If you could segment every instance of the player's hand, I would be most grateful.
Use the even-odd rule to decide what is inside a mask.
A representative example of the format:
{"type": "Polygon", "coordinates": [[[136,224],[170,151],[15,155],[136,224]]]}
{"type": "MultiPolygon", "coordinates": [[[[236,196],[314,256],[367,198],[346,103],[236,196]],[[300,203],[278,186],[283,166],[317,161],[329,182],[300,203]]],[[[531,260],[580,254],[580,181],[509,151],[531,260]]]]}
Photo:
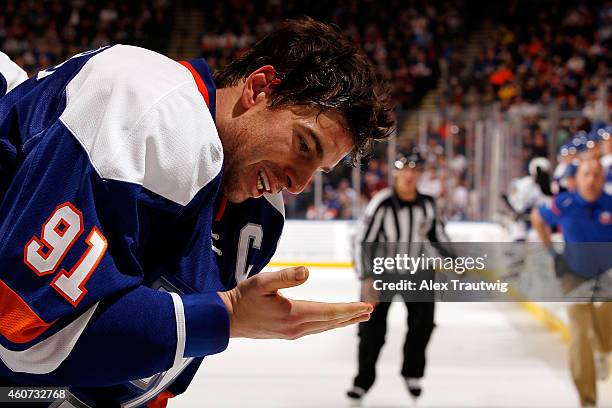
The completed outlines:
{"type": "Polygon", "coordinates": [[[368,320],[372,311],[372,306],[362,302],[348,303],[326,303],[288,299],[279,293],[279,289],[294,287],[302,284],[308,279],[308,271],[305,267],[289,268],[274,272],[262,273],[241,282],[232,290],[218,293],[227,307],[230,317],[230,337],[296,339],[306,335],[318,333],[329,330],[368,320]]]}

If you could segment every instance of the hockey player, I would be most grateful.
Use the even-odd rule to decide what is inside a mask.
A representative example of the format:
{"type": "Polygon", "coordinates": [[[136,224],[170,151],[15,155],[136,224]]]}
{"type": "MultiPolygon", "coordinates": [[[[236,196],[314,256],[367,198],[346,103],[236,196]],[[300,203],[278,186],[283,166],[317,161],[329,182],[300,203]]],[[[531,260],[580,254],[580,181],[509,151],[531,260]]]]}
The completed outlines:
{"type": "MultiPolygon", "coordinates": [[[[222,284],[226,290],[232,289],[241,281],[260,272],[267,265],[274,253],[281,235],[284,223],[284,207],[282,195],[280,193],[273,195],[265,195],[256,199],[249,199],[242,203],[230,203],[224,196],[217,199],[212,237],[222,284]]],[[[129,381],[124,384],[110,387],[83,388],[71,387],[66,397],[56,400],[52,406],[68,403],[86,405],[81,401],[88,401],[91,405],[106,406],[117,406],[125,401],[146,400],[146,396],[154,389],[158,393],[156,398],[148,404],[154,406],[164,405],[167,400],[185,391],[203,359],[199,358],[186,359],[177,367],[145,379],[129,381]],[[158,391],[167,386],[164,392],[158,391]]],[[[6,75],[6,93],[27,79],[27,74],[4,54],[0,53],[0,71],[6,75]]],[[[151,287],[167,290],[178,290],[162,276],[156,278],[152,275],[148,280],[153,281],[151,287]]]]}
{"type": "MultiPolygon", "coordinates": [[[[232,289],[241,281],[260,272],[267,265],[274,253],[281,235],[284,223],[284,207],[282,195],[280,193],[273,195],[265,195],[257,199],[249,199],[242,203],[232,203],[222,196],[217,199],[212,237],[222,284],[226,290],[232,289]]],[[[203,359],[188,359],[179,367],[182,371],[175,370],[178,376],[174,379],[163,372],[149,378],[126,382],[123,387],[119,386],[84,389],[72,388],[66,397],[55,401],[54,405],[60,404],[66,401],[88,400],[98,405],[110,406],[117,405],[126,400],[141,398],[154,384],[158,390],[161,384],[167,384],[168,388],[157,396],[155,403],[159,405],[168,399],[184,392],[203,359]],[[163,377],[168,377],[165,381],[161,381],[163,377]]],[[[7,92],[27,79],[26,73],[0,52],[1,71],[7,75],[6,86],[7,92]]],[[[161,275],[151,286],[169,290],[173,286],[161,275]]]]}
{"type": "Polygon", "coordinates": [[[277,289],[301,284],[308,277],[305,268],[293,268],[244,280],[233,289],[225,290],[212,242],[213,207],[219,188],[232,204],[286,188],[299,193],[316,169],[330,169],[350,150],[362,153],[370,138],[387,136],[390,125],[387,102],[379,96],[371,67],[334,29],[308,19],[290,23],[271,34],[213,78],[203,60],[177,63],[150,51],[130,46],[112,46],[81,54],[26,81],[0,99],[0,184],[3,195],[0,209],[0,377],[4,384],[67,385],[79,389],[105,387],[162,374],[138,397],[121,401],[122,406],[142,406],[157,396],[188,360],[223,351],[230,336],[261,338],[293,338],[368,319],[370,307],[362,303],[333,305],[294,301],[278,296],[277,289]]]}
{"type": "Polygon", "coordinates": [[[506,199],[507,204],[511,207],[515,216],[515,223],[513,237],[515,241],[525,241],[529,227],[529,216],[532,209],[552,195],[551,190],[551,183],[549,174],[550,170],[550,163],[548,159],[541,157],[536,157],[529,162],[528,169],[529,175],[516,179],[512,180],[510,189],[510,193],[506,199]]]}

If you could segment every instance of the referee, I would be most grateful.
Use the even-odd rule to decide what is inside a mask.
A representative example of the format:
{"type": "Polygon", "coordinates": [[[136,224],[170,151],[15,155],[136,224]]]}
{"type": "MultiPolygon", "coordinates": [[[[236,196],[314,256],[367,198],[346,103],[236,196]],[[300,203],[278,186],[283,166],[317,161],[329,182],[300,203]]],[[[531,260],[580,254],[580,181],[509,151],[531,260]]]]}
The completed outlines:
{"type": "MultiPolygon", "coordinates": [[[[413,243],[434,242],[448,242],[442,222],[437,214],[434,198],[417,192],[417,185],[423,169],[424,161],[417,148],[401,153],[395,164],[395,180],[393,188],[382,190],[373,197],[359,222],[354,242],[354,252],[356,268],[362,282],[362,300],[376,305],[370,320],[359,325],[358,374],[354,379],[353,386],[347,393],[347,397],[359,401],[372,386],[375,380],[375,366],[380,352],[385,340],[387,315],[391,304],[390,299],[386,302],[379,302],[378,295],[372,285],[372,279],[366,277],[361,268],[362,244],[367,243],[383,242],[390,243],[407,243],[410,255],[419,256],[422,245],[413,243]]],[[[408,311],[408,329],[403,350],[404,357],[401,374],[411,395],[415,398],[419,397],[422,391],[420,380],[423,377],[426,359],[425,353],[434,325],[434,302],[411,302],[403,295],[408,311]]]]}

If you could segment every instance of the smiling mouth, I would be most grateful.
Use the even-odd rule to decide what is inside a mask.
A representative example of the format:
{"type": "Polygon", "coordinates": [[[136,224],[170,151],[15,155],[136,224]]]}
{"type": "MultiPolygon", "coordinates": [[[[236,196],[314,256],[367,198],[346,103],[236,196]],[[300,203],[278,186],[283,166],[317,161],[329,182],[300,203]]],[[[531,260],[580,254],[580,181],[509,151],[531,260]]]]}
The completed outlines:
{"type": "Polygon", "coordinates": [[[257,188],[260,192],[264,192],[271,193],[270,183],[268,178],[266,174],[263,169],[260,169],[258,175],[257,188]]]}

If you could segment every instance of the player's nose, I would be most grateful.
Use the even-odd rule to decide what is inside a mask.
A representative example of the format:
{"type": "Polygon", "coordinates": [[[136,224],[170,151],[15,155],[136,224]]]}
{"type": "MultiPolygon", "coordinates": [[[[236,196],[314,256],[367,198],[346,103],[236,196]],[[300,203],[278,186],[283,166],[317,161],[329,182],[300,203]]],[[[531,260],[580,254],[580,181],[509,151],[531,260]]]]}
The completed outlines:
{"type": "Polygon", "coordinates": [[[301,165],[296,166],[293,168],[288,170],[287,175],[287,190],[294,194],[298,194],[302,192],[311,180],[313,175],[316,170],[316,166],[309,165],[306,163],[301,163],[301,165]]]}

